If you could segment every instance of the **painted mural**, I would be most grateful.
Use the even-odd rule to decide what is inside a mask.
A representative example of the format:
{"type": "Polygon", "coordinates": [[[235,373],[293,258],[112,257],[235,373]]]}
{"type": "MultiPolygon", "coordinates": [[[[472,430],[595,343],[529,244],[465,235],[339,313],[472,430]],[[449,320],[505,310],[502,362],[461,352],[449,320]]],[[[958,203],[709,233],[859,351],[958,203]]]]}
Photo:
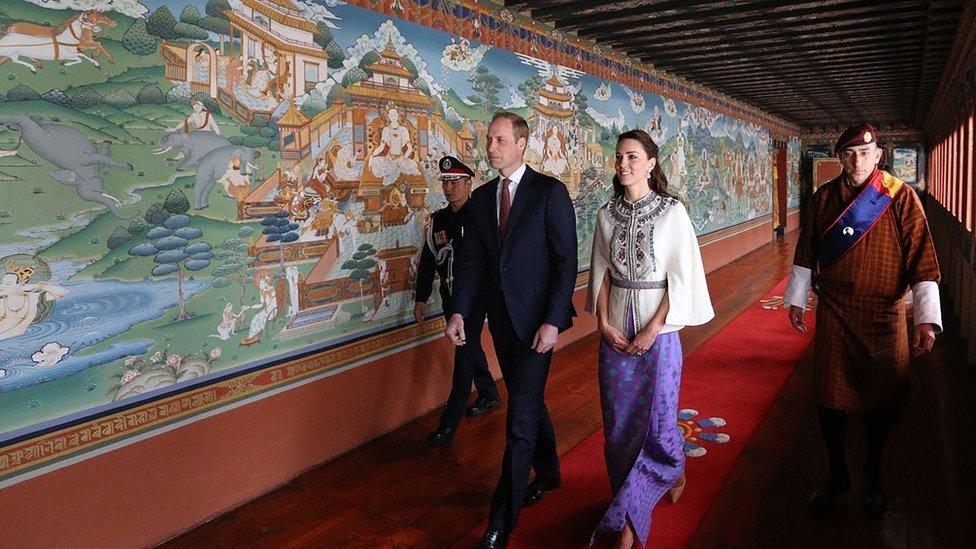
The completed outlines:
{"type": "Polygon", "coordinates": [[[916,184],[918,179],[917,173],[918,153],[917,148],[899,148],[897,147],[893,149],[893,159],[892,168],[896,177],[909,184],[916,184]]]}
{"type": "MultiPolygon", "coordinates": [[[[689,208],[697,232],[704,234],[771,213],[770,132],[757,124],[545,61],[547,43],[534,52],[517,54],[463,35],[444,32],[394,17],[407,7],[437,14],[440,28],[457,28],[461,3],[357,2],[386,10],[386,14],[336,0],[143,0],[9,0],[0,7],[0,184],[4,188],[0,217],[0,445],[52,426],[202,387],[209,381],[320,349],[360,349],[363,340],[411,324],[414,285],[425,222],[445,201],[436,180],[438,158],[449,153],[471,163],[485,180],[491,176],[482,145],[487,123],[495,109],[506,108],[530,120],[527,163],[566,182],[578,213],[580,265],[587,265],[596,209],[609,198],[616,134],[642,127],[660,144],[662,162],[672,189],[689,208]]],[[[417,331],[404,344],[431,335],[417,331]]]]}
{"type": "Polygon", "coordinates": [[[801,140],[797,137],[792,137],[787,140],[787,208],[795,208],[800,206],[801,185],[800,174],[801,140]]]}

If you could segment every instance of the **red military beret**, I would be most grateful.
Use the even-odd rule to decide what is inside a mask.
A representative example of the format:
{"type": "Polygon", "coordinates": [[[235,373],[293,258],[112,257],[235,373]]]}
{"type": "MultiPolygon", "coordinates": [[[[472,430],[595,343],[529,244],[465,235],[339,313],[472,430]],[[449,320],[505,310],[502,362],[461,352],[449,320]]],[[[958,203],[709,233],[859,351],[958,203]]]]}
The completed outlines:
{"type": "Polygon", "coordinates": [[[474,177],[474,172],[466,165],[456,158],[448,155],[443,157],[439,162],[440,176],[440,180],[449,180],[458,179],[466,177],[474,177]]]}
{"type": "Polygon", "coordinates": [[[834,149],[836,155],[846,148],[877,142],[877,131],[874,126],[867,124],[861,124],[850,127],[842,133],[837,142],[834,149]]]}

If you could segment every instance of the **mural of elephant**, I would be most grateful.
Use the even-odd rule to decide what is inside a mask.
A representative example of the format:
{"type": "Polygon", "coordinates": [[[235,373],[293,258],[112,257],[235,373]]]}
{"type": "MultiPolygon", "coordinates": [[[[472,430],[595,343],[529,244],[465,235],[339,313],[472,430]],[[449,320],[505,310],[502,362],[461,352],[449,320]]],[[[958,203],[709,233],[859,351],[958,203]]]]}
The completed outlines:
{"type": "Polygon", "coordinates": [[[227,171],[233,159],[238,158],[242,175],[249,176],[257,169],[254,163],[258,155],[254,150],[248,147],[231,145],[212,150],[202,157],[198,164],[196,175],[194,209],[203,209],[209,206],[209,195],[215,184],[227,171]]]}
{"type": "Polygon", "coordinates": [[[118,162],[110,157],[110,144],[104,141],[99,149],[82,133],[68,126],[50,121],[40,116],[9,115],[0,117],[0,123],[13,131],[19,131],[23,142],[36,154],[60,169],[50,172],[51,177],[57,182],[74,187],[79,196],[84,200],[104,205],[116,216],[125,219],[133,216],[122,216],[117,209],[122,205],[120,201],[106,192],[99,168],[104,167],[121,170],[133,170],[132,164],[118,162]]]}
{"type": "Polygon", "coordinates": [[[198,131],[188,132],[177,131],[167,133],[158,140],[154,154],[163,154],[174,148],[183,150],[184,156],[176,167],[177,171],[181,171],[197,165],[206,154],[216,149],[233,145],[228,139],[211,131],[198,131]]]}

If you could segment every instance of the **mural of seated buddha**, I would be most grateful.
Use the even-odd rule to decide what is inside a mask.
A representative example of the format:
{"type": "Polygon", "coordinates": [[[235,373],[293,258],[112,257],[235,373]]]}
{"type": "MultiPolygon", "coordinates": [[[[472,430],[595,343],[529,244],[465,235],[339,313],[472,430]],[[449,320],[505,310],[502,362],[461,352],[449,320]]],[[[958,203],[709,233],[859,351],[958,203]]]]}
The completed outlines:
{"type": "Polygon", "coordinates": [[[396,107],[390,102],[385,115],[387,122],[379,131],[379,141],[368,156],[367,166],[369,171],[373,176],[381,181],[383,186],[390,186],[403,176],[412,176],[421,177],[420,166],[415,153],[412,134],[409,127],[401,123],[400,114],[396,107]]]}

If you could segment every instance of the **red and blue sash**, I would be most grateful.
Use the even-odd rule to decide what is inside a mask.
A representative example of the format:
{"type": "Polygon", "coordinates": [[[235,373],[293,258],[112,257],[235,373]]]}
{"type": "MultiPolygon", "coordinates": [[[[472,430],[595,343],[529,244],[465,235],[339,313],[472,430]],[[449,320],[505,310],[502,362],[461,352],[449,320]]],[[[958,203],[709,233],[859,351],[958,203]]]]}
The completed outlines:
{"type": "Polygon", "coordinates": [[[893,176],[881,170],[876,170],[861,192],[820,237],[819,269],[823,270],[835,264],[863,239],[866,234],[873,228],[890,206],[896,193],[901,189],[904,183],[893,176]]]}

